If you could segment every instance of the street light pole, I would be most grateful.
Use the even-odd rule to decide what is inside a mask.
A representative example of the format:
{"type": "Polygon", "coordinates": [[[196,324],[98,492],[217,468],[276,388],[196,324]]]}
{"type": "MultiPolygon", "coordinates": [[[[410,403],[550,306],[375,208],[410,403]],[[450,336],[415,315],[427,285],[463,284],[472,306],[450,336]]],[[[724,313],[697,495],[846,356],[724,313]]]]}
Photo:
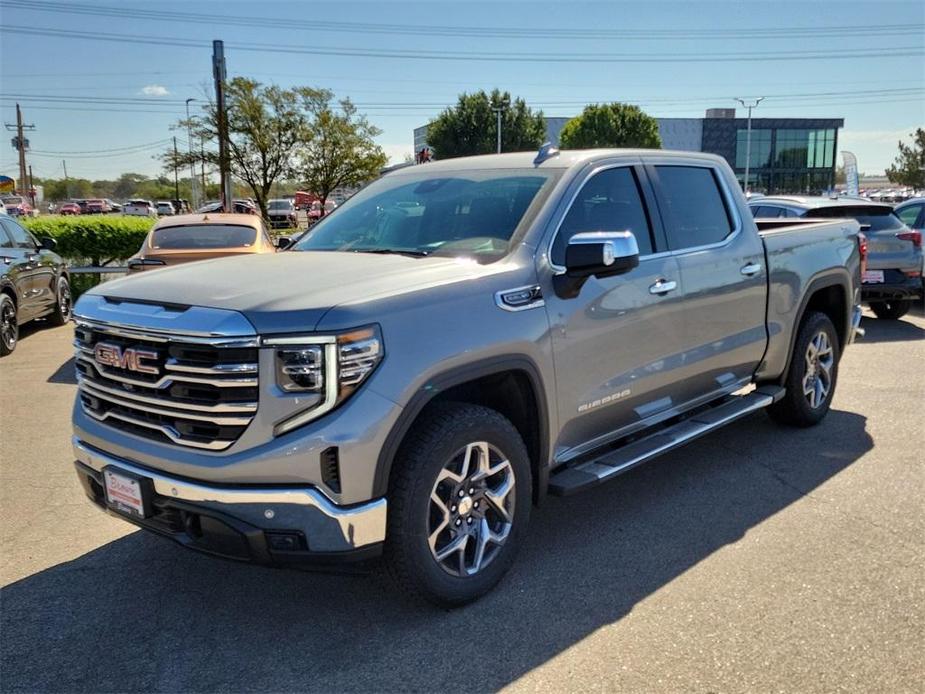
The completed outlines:
{"type": "Polygon", "coordinates": [[[193,146],[191,124],[189,106],[190,103],[198,100],[194,98],[188,98],[185,100],[186,110],[186,116],[188,136],[188,150],[190,161],[190,181],[191,205],[192,209],[196,209],[200,206],[198,199],[196,182],[197,182],[192,146],[193,146]]]}
{"type": "Polygon", "coordinates": [[[501,154],[501,122],[502,114],[510,104],[506,101],[502,101],[496,106],[492,107],[492,111],[495,112],[497,120],[497,153],[501,154]]]}
{"type": "Polygon", "coordinates": [[[742,104],[743,107],[747,109],[747,133],[746,156],[746,161],[744,181],[744,191],[747,196],[749,189],[750,156],[751,144],[751,121],[753,108],[757,108],[758,104],[766,97],[760,97],[756,99],[754,104],[747,104],[743,99],[737,98],[735,100],[742,104]]]}

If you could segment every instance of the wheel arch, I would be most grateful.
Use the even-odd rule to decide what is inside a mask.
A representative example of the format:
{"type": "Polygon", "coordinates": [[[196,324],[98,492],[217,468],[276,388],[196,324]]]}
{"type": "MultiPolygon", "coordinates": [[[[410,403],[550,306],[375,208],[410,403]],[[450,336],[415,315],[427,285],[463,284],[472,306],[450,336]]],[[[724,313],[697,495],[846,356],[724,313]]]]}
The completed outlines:
{"type": "Polygon", "coordinates": [[[549,410],[540,370],[531,358],[523,355],[508,355],[479,361],[449,370],[430,380],[414,394],[387,436],[378,456],[374,481],[374,492],[377,496],[386,495],[394,462],[401,445],[417,420],[435,403],[451,401],[483,405],[499,412],[510,420],[521,435],[528,450],[533,477],[533,499],[536,504],[545,496],[549,473],[549,410]]]}
{"type": "Polygon", "coordinates": [[[851,328],[851,312],[853,305],[851,298],[851,281],[847,271],[842,270],[815,277],[809,282],[796,312],[785,367],[778,381],[783,382],[789,370],[799,332],[799,328],[808,312],[817,311],[826,314],[834,324],[838,341],[838,353],[840,357],[849,337],[848,332],[851,328]]]}

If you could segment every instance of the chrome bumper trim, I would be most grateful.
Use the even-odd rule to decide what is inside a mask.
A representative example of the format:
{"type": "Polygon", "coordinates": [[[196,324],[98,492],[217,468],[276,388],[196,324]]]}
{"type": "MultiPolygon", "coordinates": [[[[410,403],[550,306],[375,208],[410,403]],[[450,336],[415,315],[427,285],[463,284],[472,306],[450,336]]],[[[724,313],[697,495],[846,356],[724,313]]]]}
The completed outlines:
{"type": "Polygon", "coordinates": [[[139,466],[89,447],[73,436],[72,442],[75,456],[80,463],[98,472],[111,465],[151,480],[156,492],[160,495],[190,502],[209,502],[228,506],[226,512],[233,516],[235,505],[258,504],[267,506],[264,513],[271,518],[277,514],[279,506],[295,506],[318,511],[305,521],[312,527],[303,528],[313,551],[345,551],[381,542],[385,539],[387,502],[382,498],[347,508],[332,503],[319,491],[311,487],[261,488],[234,487],[230,488],[201,484],[176,478],[139,466]]]}

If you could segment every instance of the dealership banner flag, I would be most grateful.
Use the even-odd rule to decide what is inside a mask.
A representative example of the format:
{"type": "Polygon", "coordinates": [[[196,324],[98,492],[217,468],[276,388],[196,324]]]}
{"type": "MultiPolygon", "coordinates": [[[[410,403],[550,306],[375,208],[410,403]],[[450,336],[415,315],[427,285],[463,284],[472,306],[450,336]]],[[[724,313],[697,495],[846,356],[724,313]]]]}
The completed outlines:
{"type": "Polygon", "coordinates": [[[848,195],[855,196],[859,196],[859,186],[858,169],[856,156],[853,153],[846,151],[841,152],[843,159],[846,178],[846,191],[848,195]]]}

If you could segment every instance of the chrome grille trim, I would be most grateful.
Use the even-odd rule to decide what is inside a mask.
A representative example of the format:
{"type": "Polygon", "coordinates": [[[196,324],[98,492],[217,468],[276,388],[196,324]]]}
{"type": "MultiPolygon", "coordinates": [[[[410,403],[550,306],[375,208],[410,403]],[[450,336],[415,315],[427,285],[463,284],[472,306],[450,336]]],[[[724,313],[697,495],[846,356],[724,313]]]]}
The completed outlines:
{"type": "MultiPolygon", "coordinates": [[[[83,348],[80,355],[75,358],[88,364],[99,374],[108,379],[132,385],[159,389],[164,388],[175,382],[180,382],[209,385],[221,388],[228,388],[250,386],[255,387],[259,384],[257,377],[233,378],[205,378],[175,374],[166,374],[157,381],[152,382],[120,376],[98,365],[92,357],[92,350],[88,354],[83,348]]],[[[222,373],[203,369],[204,373],[222,373]]],[[[236,375],[232,371],[230,375],[236,375]]]]}
{"type": "Polygon", "coordinates": [[[184,332],[173,332],[93,319],[82,313],[75,318],[76,332],[74,344],[80,407],[89,418],[133,435],[204,451],[221,451],[233,445],[253,420],[258,407],[259,385],[257,355],[259,337],[240,333],[193,333],[201,320],[211,323],[214,314],[227,325],[229,321],[225,311],[211,313],[205,309],[193,309],[197,319],[184,317],[184,332]],[[157,358],[148,355],[146,365],[157,366],[158,372],[147,376],[115,362],[97,363],[97,345],[106,341],[127,351],[144,349],[157,353],[157,358]]]}
{"type": "Polygon", "coordinates": [[[78,375],[78,385],[88,390],[97,391],[92,394],[105,399],[107,395],[131,401],[136,408],[140,404],[171,408],[170,414],[190,418],[196,412],[213,413],[254,413],[257,408],[257,402],[252,402],[210,405],[195,405],[190,403],[180,402],[167,398],[160,398],[141,395],[128,391],[121,391],[102,385],[97,382],[82,375],[78,375]]]}

